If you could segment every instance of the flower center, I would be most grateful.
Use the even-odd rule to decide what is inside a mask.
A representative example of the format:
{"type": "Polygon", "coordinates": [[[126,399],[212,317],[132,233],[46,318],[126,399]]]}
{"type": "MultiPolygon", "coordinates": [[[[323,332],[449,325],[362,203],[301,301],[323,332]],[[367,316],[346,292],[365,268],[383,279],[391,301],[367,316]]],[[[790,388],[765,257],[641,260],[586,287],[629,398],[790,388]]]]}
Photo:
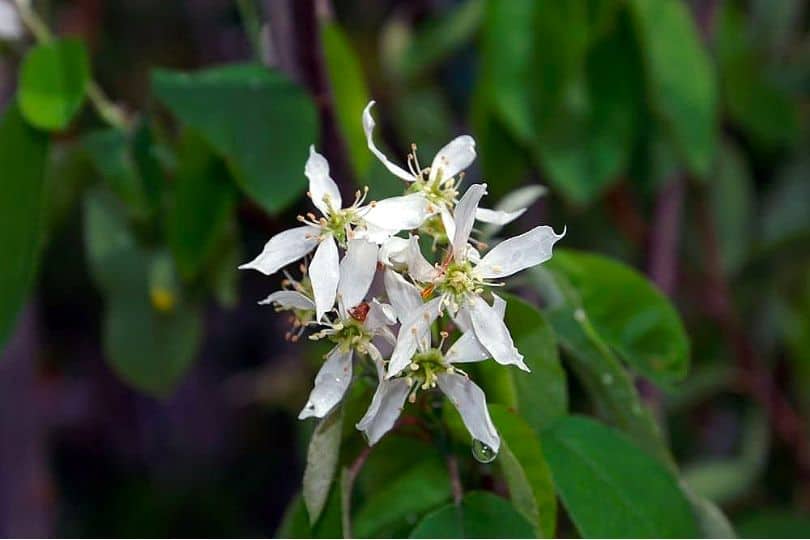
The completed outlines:
{"type": "MultiPolygon", "coordinates": [[[[411,362],[407,376],[416,381],[416,388],[424,390],[435,388],[437,383],[438,374],[451,370],[451,366],[444,360],[444,356],[439,349],[431,349],[427,351],[415,354],[411,362]]],[[[411,394],[414,398],[416,394],[411,394]]]]}
{"type": "Polygon", "coordinates": [[[365,327],[362,322],[350,317],[349,318],[341,320],[328,328],[310,336],[310,339],[317,340],[323,338],[327,338],[338,346],[345,352],[352,350],[362,354],[368,354],[368,347],[374,336],[365,327]]]}
{"type": "Polygon", "coordinates": [[[340,246],[345,248],[348,238],[348,234],[352,226],[358,225],[361,220],[355,208],[351,207],[344,209],[336,209],[332,210],[330,206],[330,211],[327,217],[321,223],[321,229],[325,232],[331,233],[340,246]]]}
{"type": "Polygon", "coordinates": [[[451,208],[455,205],[458,195],[455,178],[451,178],[444,180],[442,176],[442,169],[439,169],[436,178],[432,181],[429,180],[430,169],[425,169],[424,173],[417,176],[415,181],[411,183],[408,189],[408,193],[421,193],[431,202],[437,205],[444,206],[451,208]]]}
{"type": "Polygon", "coordinates": [[[468,261],[452,261],[447,267],[438,286],[439,290],[443,293],[451,295],[454,299],[458,301],[470,294],[479,293],[483,292],[483,281],[474,274],[472,264],[468,261]]]}

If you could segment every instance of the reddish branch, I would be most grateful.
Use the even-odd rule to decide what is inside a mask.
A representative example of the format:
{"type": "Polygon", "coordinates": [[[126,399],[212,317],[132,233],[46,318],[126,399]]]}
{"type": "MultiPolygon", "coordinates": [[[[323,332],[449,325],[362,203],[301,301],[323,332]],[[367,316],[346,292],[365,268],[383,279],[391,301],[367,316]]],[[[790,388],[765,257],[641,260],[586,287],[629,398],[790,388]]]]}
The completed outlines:
{"type": "Polygon", "coordinates": [[[810,481],[810,443],[803,419],[786,398],[783,391],[777,386],[769,370],[758,357],[735,311],[727,277],[723,269],[714,223],[705,200],[701,199],[698,204],[699,215],[707,279],[704,305],[720,326],[725,337],[734,352],[739,370],[738,381],[742,389],[758,402],[766,410],[773,430],[792,449],[801,479],[806,486],[810,481]]]}

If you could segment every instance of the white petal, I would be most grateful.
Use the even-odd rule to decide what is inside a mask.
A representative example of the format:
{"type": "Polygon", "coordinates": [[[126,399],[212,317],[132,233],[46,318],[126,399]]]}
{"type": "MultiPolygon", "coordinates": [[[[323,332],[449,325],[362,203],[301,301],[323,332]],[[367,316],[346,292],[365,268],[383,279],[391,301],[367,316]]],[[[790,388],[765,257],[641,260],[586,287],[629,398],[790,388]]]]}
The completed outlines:
{"type": "Polygon", "coordinates": [[[382,328],[386,326],[395,324],[397,319],[394,309],[391,305],[379,302],[375,297],[369,304],[369,309],[364,324],[367,330],[375,333],[382,328]]]}
{"type": "Polygon", "coordinates": [[[440,208],[440,214],[442,223],[449,242],[451,242],[455,235],[456,228],[453,216],[450,211],[446,206],[442,205],[440,208]]]}
{"type": "Polygon", "coordinates": [[[526,371],[530,371],[523,361],[523,356],[515,347],[512,338],[499,313],[482,299],[476,295],[469,306],[469,313],[474,331],[479,341],[490,353],[492,358],[498,363],[504,365],[515,365],[526,371]]]}
{"type": "Polygon", "coordinates": [[[314,387],[305,406],[300,413],[298,418],[303,419],[314,416],[320,418],[324,416],[334,408],[342,399],[352,379],[352,351],[342,352],[339,347],[335,347],[328,355],[326,360],[316,376],[314,387]]]}
{"type": "Polygon", "coordinates": [[[386,433],[393,427],[401,412],[410,389],[405,379],[397,379],[380,381],[368,410],[360,421],[356,424],[357,429],[364,432],[368,441],[369,445],[374,445],[386,433]]]}
{"type": "Polygon", "coordinates": [[[391,173],[400,178],[407,181],[412,182],[414,179],[413,175],[399,166],[393,163],[374,145],[373,138],[373,130],[375,126],[375,122],[371,114],[371,109],[376,101],[370,101],[364,110],[362,116],[362,122],[369,150],[374,154],[391,173]]]}
{"type": "Polygon", "coordinates": [[[389,302],[391,303],[398,319],[402,322],[423,305],[422,299],[418,288],[406,280],[398,273],[387,268],[384,273],[384,283],[389,302]]]}
{"type": "Polygon", "coordinates": [[[475,218],[478,221],[503,226],[513,221],[522,215],[528,209],[524,208],[511,212],[499,210],[493,210],[479,207],[476,211],[475,218]]]}
{"type": "Polygon", "coordinates": [[[459,363],[469,363],[482,361],[491,357],[491,355],[479,342],[473,331],[469,331],[462,334],[448,350],[445,355],[447,361],[454,364],[459,363]]]}
{"type": "Polygon", "coordinates": [[[320,243],[309,266],[309,273],[312,285],[316,307],[316,320],[320,321],[324,313],[331,310],[334,305],[340,273],[339,268],[339,258],[337,246],[333,238],[329,236],[320,243]]]}
{"type": "Polygon", "coordinates": [[[310,252],[318,244],[320,231],[317,227],[303,226],[284,231],[273,236],[265,245],[261,254],[251,261],[240,266],[239,269],[255,269],[267,275],[273,274],[288,264],[300,259],[310,252]]]}
{"type": "Polygon", "coordinates": [[[381,244],[378,256],[378,261],[388,267],[398,267],[406,265],[407,259],[406,254],[409,244],[407,239],[395,236],[388,238],[381,244]]]}
{"type": "Polygon", "coordinates": [[[456,325],[462,333],[470,331],[472,328],[472,322],[469,314],[469,310],[463,304],[453,316],[453,320],[456,325]]]}
{"type": "Polygon", "coordinates": [[[24,32],[24,28],[16,9],[11,0],[0,1],[0,39],[7,40],[15,40],[21,37],[24,32]]]}
{"type": "Polygon", "coordinates": [[[328,206],[326,202],[327,197],[333,208],[338,209],[342,208],[342,199],[338,187],[329,174],[330,169],[326,158],[320,154],[315,150],[314,146],[310,146],[310,154],[305,166],[305,174],[309,180],[309,193],[312,199],[313,203],[324,215],[328,215],[328,206]]]}
{"type": "Polygon", "coordinates": [[[374,227],[395,233],[404,230],[416,229],[421,226],[431,214],[429,201],[419,192],[407,195],[387,198],[364,207],[360,210],[364,221],[374,227]]]}
{"type": "Polygon", "coordinates": [[[539,226],[523,234],[508,239],[498,244],[483,257],[475,269],[476,274],[483,278],[499,278],[508,276],[527,268],[537,265],[550,259],[552,255],[552,247],[565,233],[557,235],[550,226],[539,226]]]}
{"type": "Polygon", "coordinates": [[[544,186],[538,185],[529,185],[512,191],[502,198],[495,208],[497,210],[510,212],[529,207],[538,199],[548,191],[544,186]]]}
{"type": "Polygon", "coordinates": [[[303,294],[297,291],[285,290],[281,290],[270,294],[267,298],[259,302],[260,305],[274,304],[284,309],[292,309],[315,310],[315,303],[309,298],[303,294]]]}
{"type": "Polygon", "coordinates": [[[486,192],[486,184],[475,184],[470,186],[455,208],[455,213],[454,217],[455,225],[455,231],[452,242],[454,253],[457,258],[463,258],[471,230],[474,222],[476,209],[480,200],[486,192]]]}
{"type": "Polygon", "coordinates": [[[443,182],[456,175],[468,167],[475,159],[476,155],[474,139],[468,135],[464,135],[455,138],[437,153],[431,165],[430,180],[432,182],[436,180],[441,170],[441,181],[443,182]]]}
{"type": "Polygon", "coordinates": [[[473,438],[480,441],[490,447],[494,452],[498,452],[500,445],[500,438],[490,417],[487,407],[485,394],[481,389],[465,376],[453,373],[443,373],[438,375],[438,386],[448,397],[459,412],[465,425],[473,438]]]}
{"type": "Polygon", "coordinates": [[[396,343],[389,362],[387,375],[388,379],[395,376],[410,364],[412,358],[422,343],[430,338],[430,327],[440,314],[441,298],[436,298],[424,304],[409,317],[401,326],[396,343]]]}
{"type": "Polygon", "coordinates": [[[439,273],[438,269],[427,261],[422,254],[418,236],[411,236],[409,240],[409,247],[407,253],[407,264],[408,272],[412,278],[418,282],[426,283],[431,281],[438,277],[439,273]]]}
{"type": "MultiPolygon", "coordinates": [[[[468,310],[461,308],[454,320],[463,333],[460,337],[448,350],[445,356],[450,363],[466,363],[482,361],[492,356],[486,348],[481,344],[472,328],[472,324],[468,310]]],[[[505,314],[506,302],[501,298],[494,294],[493,308],[502,320],[505,314]]]]}
{"type": "Polygon", "coordinates": [[[337,292],[339,301],[347,310],[356,306],[362,302],[371,285],[376,272],[377,258],[377,245],[364,239],[354,239],[349,241],[346,253],[340,264],[340,278],[337,292]]]}

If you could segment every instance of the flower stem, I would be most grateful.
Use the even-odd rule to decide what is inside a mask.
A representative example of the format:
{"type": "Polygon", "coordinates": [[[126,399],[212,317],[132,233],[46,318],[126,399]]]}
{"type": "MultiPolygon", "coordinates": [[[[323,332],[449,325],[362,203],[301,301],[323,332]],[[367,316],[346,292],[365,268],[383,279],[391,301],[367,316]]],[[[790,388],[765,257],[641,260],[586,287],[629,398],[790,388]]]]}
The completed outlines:
{"type": "MultiPolygon", "coordinates": [[[[123,109],[111,101],[104,93],[96,81],[91,79],[88,84],[86,94],[97,113],[102,119],[113,127],[120,129],[126,129],[129,125],[129,120],[123,109]]],[[[15,0],[20,17],[38,43],[44,44],[53,40],[53,33],[47,25],[31,6],[30,0],[15,0]]]]}
{"type": "Polygon", "coordinates": [[[372,447],[368,446],[362,450],[349,468],[344,469],[341,481],[341,516],[343,537],[347,539],[352,538],[351,514],[351,498],[355,481],[366,461],[371,451],[372,447]]]}
{"type": "Polygon", "coordinates": [[[446,460],[448,471],[450,478],[453,499],[456,506],[460,505],[463,494],[463,489],[460,477],[457,458],[453,453],[447,455],[446,460]]]}

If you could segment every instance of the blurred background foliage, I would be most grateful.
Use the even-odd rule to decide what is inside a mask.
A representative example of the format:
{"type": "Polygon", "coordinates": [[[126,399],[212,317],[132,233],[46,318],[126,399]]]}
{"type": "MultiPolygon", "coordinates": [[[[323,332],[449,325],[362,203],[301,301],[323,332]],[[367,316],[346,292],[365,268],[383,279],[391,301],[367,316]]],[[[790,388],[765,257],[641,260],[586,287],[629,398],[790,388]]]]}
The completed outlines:
{"type": "MultiPolygon", "coordinates": [[[[188,0],[184,1],[34,0],[33,6],[57,37],[41,31],[0,44],[0,252],[0,344],[0,532],[5,535],[220,536],[287,534],[340,535],[340,495],[332,492],[322,519],[310,530],[297,493],[311,425],[295,421],[318,363],[317,348],[283,342],[287,322],[253,302],[278,287],[279,278],[237,274],[236,266],[305,210],[303,164],[312,142],[327,155],[344,196],[367,184],[378,199],[402,189],[366,150],[359,114],[372,97],[388,155],[405,156],[412,142],[428,157],[457,133],[472,133],[480,155],[468,178],[487,181],[493,202],[519,186],[542,183],[549,191],[514,228],[519,231],[538,221],[569,230],[562,245],[611,257],[562,250],[548,266],[520,277],[519,295],[545,310],[511,297],[510,326],[535,371],[525,379],[503,380],[481,368],[490,402],[520,407],[525,424],[494,406],[493,413],[507,447],[500,459],[505,477],[531,468],[532,502],[548,535],[554,532],[555,505],[536,486],[550,485],[549,466],[566,507],[556,534],[595,536],[667,532],[688,537],[676,504],[661,515],[639,503],[664,528],[621,530],[591,514],[577,483],[598,481],[586,467],[559,465],[580,456],[577,444],[613,450],[591,455],[619,489],[600,498],[607,507],[643,490],[670,492],[675,461],[689,494],[719,504],[741,536],[809,536],[810,491],[810,10],[803,0],[442,0],[396,1],[188,0]],[[627,441],[581,419],[548,428],[550,421],[570,411],[597,415],[629,436],[627,441]],[[542,432],[544,460],[522,436],[524,429],[542,432]],[[625,482],[633,474],[650,480],[647,487],[625,482]]],[[[357,482],[356,535],[448,534],[448,527],[485,527],[482,511],[508,517],[491,493],[469,492],[463,502],[463,521],[449,525],[440,509],[414,527],[418,518],[451,499],[438,451],[418,440],[394,436],[374,450],[357,482]]],[[[487,468],[477,483],[499,493],[505,489],[487,468]]]]}

